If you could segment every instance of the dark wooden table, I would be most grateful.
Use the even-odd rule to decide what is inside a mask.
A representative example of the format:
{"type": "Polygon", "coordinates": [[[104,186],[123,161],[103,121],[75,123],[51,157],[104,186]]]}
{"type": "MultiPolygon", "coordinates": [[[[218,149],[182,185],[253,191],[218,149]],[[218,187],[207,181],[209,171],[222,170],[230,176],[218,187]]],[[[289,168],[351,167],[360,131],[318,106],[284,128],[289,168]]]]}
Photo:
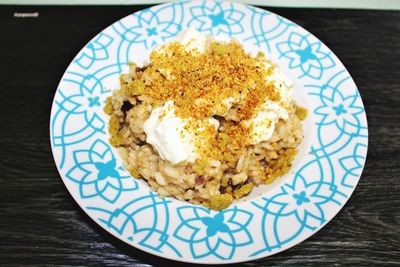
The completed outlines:
{"type": "MultiPolygon", "coordinates": [[[[53,161],[49,138],[49,119],[52,100],[59,80],[70,61],[85,43],[105,27],[122,17],[143,8],[143,6],[95,7],[32,7],[0,6],[0,229],[0,263],[11,266],[30,265],[56,265],[165,266],[173,262],[144,253],[123,243],[100,228],[78,207],[63,185],[53,161]],[[13,12],[39,12],[39,18],[18,19],[13,17],[13,12]]],[[[280,254],[245,264],[249,266],[288,266],[334,265],[353,266],[400,265],[400,11],[370,11],[270,8],[270,10],[290,19],[305,27],[329,46],[343,62],[352,75],[359,88],[367,111],[370,137],[367,163],[359,184],[350,200],[338,215],[324,228],[306,241],[280,254]]]]}

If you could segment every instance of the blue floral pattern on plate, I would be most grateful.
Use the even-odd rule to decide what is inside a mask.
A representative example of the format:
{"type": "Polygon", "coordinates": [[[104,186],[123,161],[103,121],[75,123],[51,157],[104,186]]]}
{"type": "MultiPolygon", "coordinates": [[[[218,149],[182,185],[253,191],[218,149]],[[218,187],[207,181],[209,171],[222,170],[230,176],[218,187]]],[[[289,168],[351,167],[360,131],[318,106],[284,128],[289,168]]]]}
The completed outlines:
{"type": "Polygon", "coordinates": [[[85,212],[105,229],[125,242],[150,253],[175,260],[200,263],[225,263],[246,261],[274,254],[300,242],[310,236],[332,219],[349,198],[358,182],[366,158],[368,138],[368,130],[364,108],[357,88],[344,66],[324,44],[301,27],[273,13],[249,6],[217,1],[182,1],[155,6],[125,17],[100,33],[81,50],[69,66],[61,80],[56,92],[51,113],[50,134],[54,158],[63,181],[72,195],[85,212]],[[187,26],[220,38],[233,37],[247,45],[265,52],[280,65],[284,72],[294,80],[299,103],[309,108],[309,116],[305,122],[305,137],[291,173],[276,182],[262,194],[234,204],[226,210],[218,212],[169,198],[159,198],[143,181],[133,179],[123,167],[117,151],[108,144],[107,119],[102,109],[106,98],[114,88],[118,88],[118,76],[125,71],[128,61],[144,61],[153,47],[170,40],[187,26]]]}
{"type": "Polygon", "coordinates": [[[191,18],[187,24],[188,27],[192,27],[197,29],[198,31],[207,33],[213,35],[222,35],[222,34],[230,36],[237,34],[243,33],[244,29],[241,23],[245,15],[241,10],[235,9],[233,4],[229,4],[225,3],[210,1],[203,1],[201,5],[193,5],[190,9],[191,18]]]}
{"type": "Polygon", "coordinates": [[[108,144],[101,140],[96,140],[88,150],[77,150],[73,152],[73,156],[75,164],[66,174],[67,178],[79,184],[80,198],[92,198],[98,196],[107,202],[114,203],[120,196],[123,191],[137,190],[137,183],[130,175],[126,174],[122,167],[118,167],[116,159],[110,149],[108,144]]]}
{"type": "Polygon", "coordinates": [[[277,49],[282,57],[289,60],[289,68],[294,69],[299,68],[302,73],[299,77],[307,76],[316,79],[320,79],[322,76],[325,70],[335,67],[335,63],[331,56],[331,52],[325,47],[323,47],[322,43],[317,40],[310,41],[310,34],[302,35],[297,32],[291,32],[288,39],[282,42],[276,44],[277,49]]]}
{"type": "Polygon", "coordinates": [[[201,207],[196,207],[184,206],[177,209],[180,222],[174,233],[175,237],[182,241],[190,244],[190,249],[191,253],[195,259],[203,258],[212,255],[222,260],[227,260],[232,259],[238,247],[249,245],[253,242],[252,237],[247,227],[251,220],[253,215],[245,210],[241,210],[236,207],[216,213],[201,207]]]}

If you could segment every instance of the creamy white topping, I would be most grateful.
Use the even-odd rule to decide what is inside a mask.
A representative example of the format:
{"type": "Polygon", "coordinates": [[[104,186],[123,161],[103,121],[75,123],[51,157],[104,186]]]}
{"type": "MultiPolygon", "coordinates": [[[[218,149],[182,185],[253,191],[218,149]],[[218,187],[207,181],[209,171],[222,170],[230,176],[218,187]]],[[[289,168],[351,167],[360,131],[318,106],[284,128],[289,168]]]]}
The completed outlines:
{"type": "MultiPolygon", "coordinates": [[[[280,94],[281,98],[280,102],[274,102],[269,100],[265,102],[259,112],[252,118],[244,122],[244,126],[250,127],[252,125],[253,127],[251,135],[251,139],[250,144],[254,145],[260,143],[264,141],[268,141],[272,136],[274,132],[276,123],[281,119],[286,120],[288,119],[288,112],[285,106],[290,104],[292,101],[292,89],[290,88],[293,84],[292,80],[280,71],[280,70],[276,65],[271,75],[266,77],[266,82],[273,82],[275,88],[280,94]]],[[[271,64],[265,61],[265,68],[269,68],[271,64]]]]}
{"type": "Polygon", "coordinates": [[[277,66],[276,66],[273,71],[271,76],[267,76],[267,81],[273,81],[274,83],[275,88],[279,91],[281,97],[281,101],[285,104],[289,104],[292,100],[292,90],[291,88],[293,84],[293,81],[283,73],[280,70],[277,66]]]}
{"type": "Polygon", "coordinates": [[[288,119],[288,114],[287,110],[277,103],[271,101],[267,101],[263,106],[261,110],[258,112],[256,116],[249,121],[245,121],[243,125],[248,126],[253,125],[253,130],[251,134],[251,139],[250,144],[254,145],[259,143],[265,141],[269,140],[272,136],[274,132],[275,128],[275,124],[281,119],[286,120],[288,119]]]}
{"type": "MultiPolygon", "coordinates": [[[[161,158],[175,164],[185,161],[193,163],[198,156],[195,145],[196,137],[193,133],[189,132],[184,128],[190,119],[183,119],[176,117],[174,103],[173,101],[167,101],[163,106],[153,110],[149,118],[144,123],[144,131],[146,134],[146,141],[154,147],[159,154],[161,158]]],[[[206,122],[206,124],[213,125],[217,130],[219,126],[219,121],[213,118],[209,118],[206,122]]],[[[203,129],[199,127],[198,131],[202,131],[203,129]]]]}
{"type": "Polygon", "coordinates": [[[184,30],[178,35],[174,41],[180,42],[182,44],[186,46],[185,48],[190,51],[191,50],[197,49],[200,53],[204,53],[206,49],[209,38],[208,35],[203,34],[191,28],[189,28],[184,30]]]}
{"type": "MultiPolygon", "coordinates": [[[[196,50],[201,53],[204,53],[207,47],[208,41],[211,37],[207,36],[209,35],[202,34],[191,28],[188,28],[184,30],[172,41],[174,42],[178,42],[185,46],[186,51],[196,50]]],[[[174,79],[173,75],[171,75],[172,70],[170,69],[158,69],[162,75],[163,74],[168,80],[170,80],[174,79]]],[[[159,53],[168,53],[162,46],[160,47],[156,47],[155,49],[159,53]]]]}
{"type": "Polygon", "coordinates": [[[184,128],[185,124],[184,120],[175,116],[173,101],[167,101],[164,106],[154,109],[148,119],[144,123],[144,130],[146,134],[146,141],[152,145],[157,151],[162,159],[169,161],[174,164],[187,160],[194,160],[195,158],[194,147],[190,140],[189,134],[182,135],[181,133],[186,130],[184,128]]]}

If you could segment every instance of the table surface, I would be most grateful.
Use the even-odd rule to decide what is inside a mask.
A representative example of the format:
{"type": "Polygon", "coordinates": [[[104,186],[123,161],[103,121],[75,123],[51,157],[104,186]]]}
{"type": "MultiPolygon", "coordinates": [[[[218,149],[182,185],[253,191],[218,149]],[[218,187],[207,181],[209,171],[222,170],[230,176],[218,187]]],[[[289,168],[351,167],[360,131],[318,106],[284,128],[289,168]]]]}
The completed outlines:
{"type": "MultiPolygon", "coordinates": [[[[0,264],[15,266],[26,265],[80,265],[141,266],[179,264],[147,254],[125,244],[103,230],[83,212],[68,193],[59,176],[52,157],[49,136],[49,119],[52,100],[58,83],[68,64],[85,43],[109,24],[144,7],[140,6],[99,7],[48,7],[0,6],[0,93],[0,264]],[[39,17],[20,19],[12,17],[14,12],[39,12],[39,17]]],[[[367,112],[370,138],[367,162],[360,182],[350,200],[336,217],[320,231],[304,242],[279,254],[245,264],[249,266],[284,266],[343,265],[347,266],[364,265],[400,265],[400,51],[400,11],[370,11],[272,8],[270,10],[294,21],[310,31],[331,48],[349,70],[359,88],[367,112]]]]}

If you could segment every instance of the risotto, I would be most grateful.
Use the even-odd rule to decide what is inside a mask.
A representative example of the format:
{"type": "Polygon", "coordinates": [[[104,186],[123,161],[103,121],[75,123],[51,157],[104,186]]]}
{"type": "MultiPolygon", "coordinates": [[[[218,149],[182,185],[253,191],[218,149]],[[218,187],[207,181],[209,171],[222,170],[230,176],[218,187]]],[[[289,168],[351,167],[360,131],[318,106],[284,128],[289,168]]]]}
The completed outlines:
{"type": "Polygon", "coordinates": [[[120,89],[114,90],[111,97],[107,98],[104,110],[110,117],[109,123],[110,143],[118,149],[126,167],[134,178],[143,179],[161,196],[171,196],[175,198],[219,210],[227,208],[234,199],[239,199],[249,194],[255,186],[271,183],[289,170],[303,136],[301,121],[306,117],[308,111],[296,105],[291,94],[292,82],[270,61],[260,52],[256,55],[248,54],[237,41],[218,42],[211,37],[189,29],[180,34],[177,39],[153,50],[150,55],[149,63],[142,66],[131,63],[129,73],[120,75],[120,89]]]}

